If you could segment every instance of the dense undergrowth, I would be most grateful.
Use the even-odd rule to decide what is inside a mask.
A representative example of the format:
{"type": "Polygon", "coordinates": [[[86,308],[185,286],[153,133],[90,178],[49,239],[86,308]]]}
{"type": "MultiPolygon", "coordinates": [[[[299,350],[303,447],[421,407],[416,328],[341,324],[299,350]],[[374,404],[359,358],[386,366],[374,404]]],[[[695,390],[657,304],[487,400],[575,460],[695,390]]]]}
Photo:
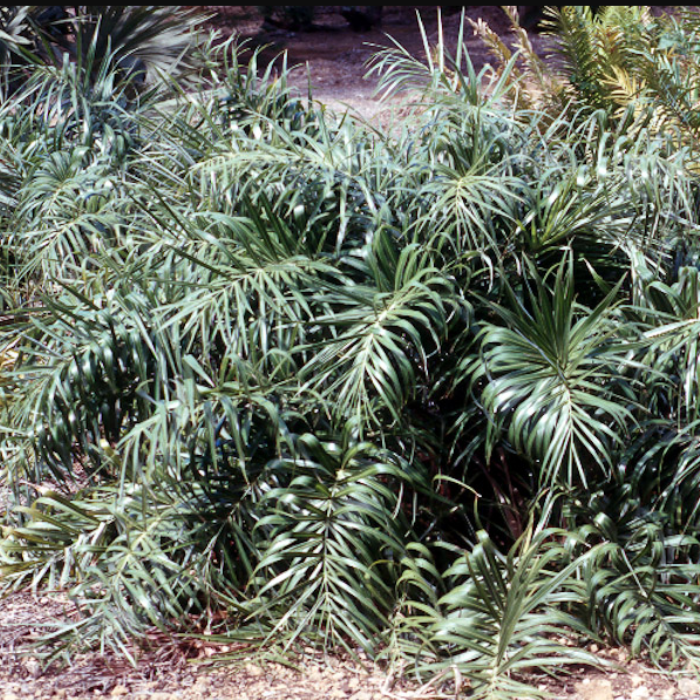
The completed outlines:
{"type": "Polygon", "coordinates": [[[194,41],[192,15],[167,15],[167,46],[181,46],[168,60],[150,63],[163,16],[118,7],[101,19],[88,13],[56,41],[24,11],[5,12],[0,30],[3,88],[0,109],[0,475],[11,492],[0,545],[4,591],[37,586],[68,592],[84,616],[46,638],[47,658],[89,643],[107,645],[129,654],[150,625],[174,632],[209,632],[251,649],[290,655],[312,646],[365,652],[447,692],[494,698],[538,694],[521,672],[596,661],[584,648],[589,639],[623,645],[665,667],[698,666],[700,623],[700,414],[700,281],[697,160],[698,20],[694,14],[656,18],[640,8],[612,8],[594,17],[583,7],[553,13],[561,61],[541,62],[519,31],[520,51],[513,56],[485,26],[476,27],[496,52],[496,67],[476,75],[464,49],[452,58],[440,40],[424,66],[397,47],[378,54],[373,67],[386,91],[412,90],[419,97],[403,126],[387,134],[293,94],[283,58],[264,71],[244,44],[194,41]],[[140,43],[121,49],[114,33],[125,21],[152,22],[140,43]]]}

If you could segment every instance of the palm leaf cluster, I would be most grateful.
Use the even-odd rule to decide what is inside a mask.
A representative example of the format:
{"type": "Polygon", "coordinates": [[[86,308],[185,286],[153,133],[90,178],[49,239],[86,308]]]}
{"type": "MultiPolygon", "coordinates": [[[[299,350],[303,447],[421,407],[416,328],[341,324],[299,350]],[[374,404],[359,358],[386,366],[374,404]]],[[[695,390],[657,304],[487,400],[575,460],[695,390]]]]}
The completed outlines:
{"type": "Polygon", "coordinates": [[[106,62],[96,84],[81,61],[31,67],[26,83],[0,106],[0,194],[2,301],[0,332],[0,444],[3,484],[12,491],[0,547],[4,590],[43,586],[67,591],[82,616],[46,638],[48,656],[85,644],[110,645],[133,658],[135,641],[146,628],[212,633],[256,648],[290,654],[312,646],[367,653],[430,686],[492,698],[535,693],[521,674],[563,663],[594,663],[582,645],[592,638],[626,646],[660,664],[697,663],[700,582],[697,493],[700,470],[697,343],[700,294],[693,144],[676,140],[671,124],[634,115],[634,140],[612,111],[573,108],[554,115],[522,108],[508,98],[516,61],[501,67],[486,90],[465,49],[452,58],[441,41],[425,66],[397,47],[377,55],[375,67],[386,90],[420,89],[420,105],[390,136],[293,94],[284,60],[263,70],[256,53],[232,42],[205,45],[191,92],[164,77],[150,87],[118,60],[106,62]]]}

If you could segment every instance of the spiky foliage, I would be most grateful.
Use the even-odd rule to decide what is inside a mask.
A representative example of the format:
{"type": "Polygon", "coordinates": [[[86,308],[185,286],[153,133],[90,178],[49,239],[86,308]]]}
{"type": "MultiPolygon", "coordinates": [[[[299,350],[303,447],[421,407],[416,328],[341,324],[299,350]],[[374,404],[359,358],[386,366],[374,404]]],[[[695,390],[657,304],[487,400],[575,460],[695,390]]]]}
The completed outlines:
{"type": "Polygon", "coordinates": [[[411,561],[400,582],[405,590],[404,608],[398,620],[397,650],[393,650],[429,686],[441,680],[450,682],[456,695],[468,690],[469,697],[494,699],[533,694],[533,689],[512,677],[519,668],[528,669],[534,665],[544,668],[551,665],[595,663],[592,656],[574,645],[565,646],[563,639],[575,641],[578,635],[590,636],[590,628],[579,618],[566,611],[584,598],[583,586],[573,574],[583,566],[588,554],[573,560],[565,547],[556,542],[557,536],[568,533],[543,530],[533,533],[531,526],[505,556],[500,553],[487,533],[479,530],[474,548],[432,581],[424,573],[436,570],[434,563],[425,550],[414,548],[415,560],[411,561]]]}
{"type": "Polygon", "coordinates": [[[0,13],[0,96],[6,97],[22,89],[22,83],[38,65],[62,69],[75,63],[87,81],[98,84],[106,72],[111,70],[112,81],[126,79],[132,89],[154,84],[166,75],[183,80],[198,64],[194,32],[205,17],[195,8],[153,6],[8,6],[0,13]]]}
{"type": "Polygon", "coordinates": [[[510,100],[516,60],[503,65],[486,91],[463,45],[452,59],[442,35],[432,48],[427,67],[396,46],[376,59],[383,90],[417,90],[421,104],[392,136],[300,98],[288,87],[286,66],[261,68],[258,54],[232,42],[207,49],[202,91],[186,94],[170,81],[142,93],[136,73],[103,61],[96,82],[76,64],[35,70],[19,95],[0,109],[4,304],[0,325],[0,448],[3,484],[13,492],[0,548],[4,589],[45,585],[66,590],[84,616],[50,636],[47,656],[83,644],[110,645],[134,657],[133,641],[149,628],[212,632],[262,650],[290,653],[312,646],[367,652],[452,693],[494,698],[535,694],[521,674],[559,664],[595,661],[572,644],[588,638],[623,644],[661,664],[696,661],[698,566],[698,303],[696,187],[690,148],[662,119],[637,122],[633,140],[615,115],[599,108],[540,113],[510,100]]]}
{"type": "Polygon", "coordinates": [[[483,40],[496,60],[496,73],[505,76],[506,95],[520,109],[535,109],[540,113],[542,126],[547,127],[567,106],[584,119],[596,110],[602,110],[612,116],[630,134],[637,134],[641,129],[662,130],[669,136],[674,132],[678,142],[696,147],[698,138],[697,93],[697,13],[689,8],[655,16],[649,7],[632,7],[606,6],[595,12],[588,6],[565,6],[546,9],[545,34],[554,47],[544,56],[538,55],[520,24],[517,8],[509,6],[504,8],[512,24],[514,51],[482,20],[470,21],[476,34],[483,40]]]}
{"type": "MultiPolygon", "coordinates": [[[[516,7],[505,8],[512,24],[519,69],[510,73],[511,96],[520,108],[534,108],[544,111],[548,120],[560,113],[568,102],[572,102],[583,116],[597,109],[605,110],[625,125],[630,134],[641,128],[662,129],[675,128],[680,142],[695,145],[698,137],[697,94],[697,13],[690,8],[656,16],[645,6],[605,6],[595,12],[589,6],[563,6],[547,9],[546,33],[556,46],[544,59],[536,54],[525,32],[520,26],[516,7]]],[[[472,22],[476,32],[485,42],[497,60],[501,72],[512,59],[512,52],[483,21],[472,22]]]]}
{"type": "Polygon", "coordinates": [[[526,30],[521,26],[519,12],[517,6],[504,6],[503,9],[510,21],[515,38],[515,54],[483,19],[469,20],[474,32],[485,43],[496,60],[498,74],[504,73],[511,90],[509,97],[514,100],[519,109],[537,109],[546,114],[550,112],[556,115],[566,106],[565,84],[535,51],[526,30]],[[505,69],[516,59],[516,63],[509,71],[505,69]]]}

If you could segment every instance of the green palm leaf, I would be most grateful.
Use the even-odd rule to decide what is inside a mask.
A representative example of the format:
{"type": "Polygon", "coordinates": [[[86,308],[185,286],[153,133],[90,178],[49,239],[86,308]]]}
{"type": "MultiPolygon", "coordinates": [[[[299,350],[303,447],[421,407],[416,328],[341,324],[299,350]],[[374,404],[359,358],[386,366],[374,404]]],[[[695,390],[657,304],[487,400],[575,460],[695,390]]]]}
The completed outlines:
{"type": "Polygon", "coordinates": [[[558,265],[551,289],[534,273],[535,290],[522,300],[508,287],[509,306],[493,306],[503,325],[485,324],[481,336],[483,364],[477,366],[471,381],[482,384],[481,402],[492,419],[487,443],[491,448],[501,436],[501,428],[512,448],[541,464],[541,479],[546,482],[557,481],[587,483],[591,468],[596,467],[605,473],[611,467],[614,448],[622,443],[624,432],[632,416],[629,406],[634,400],[634,392],[619,371],[624,346],[607,314],[618,294],[615,288],[595,310],[584,310],[576,305],[572,265],[570,259],[558,265]]]}
{"type": "MultiPolygon", "coordinates": [[[[421,678],[432,677],[446,682],[454,677],[454,692],[460,693],[459,683],[467,679],[474,698],[500,698],[541,696],[540,691],[518,679],[518,673],[565,664],[597,664],[594,656],[580,649],[562,645],[560,639],[590,635],[590,630],[567,610],[581,600],[583,589],[573,575],[581,564],[580,560],[571,561],[564,548],[552,541],[553,531],[530,529],[505,557],[497,549],[487,534],[482,531],[477,534],[477,542],[471,551],[462,556],[442,575],[447,592],[434,602],[419,603],[409,599],[404,605],[417,609],[399,629],[417,635],[422,644],[417,655],[417,672],[421,678]],[[420,626],[412,627],[414,614],[423,621],[420,626]]],[[[412,640],[397,643],[412,650],[412,640]]]]}
{"type": "Polygon", "coordinates": [[[428,355],[439,347],[457,303],[451,281],[432,265],[430,257],[414,246],[405,247],[398,256],[386,232],[375,237],[375,247],[368,260],[374,285],[349,285],[332,289],[321,296],[321,301],[332,311],[316,318],[317,323],[334,329],[330,338],[324,341],[303,370],[311,389],[321,392],[339,417],[378,420],[381,413],[386,413],[391,420],[400,423],[402,406],[414,394],[418,372],[428,372],[428,355]]]}
{"type": "Polygon", "coordinates": [[[299,438],[299,459],[279,462],[273,470],[279,472],[283,484],[265,494],[263,502],[270,512],[256,526],[269,539],[254,578],[262,607],[252,606],[251,615],[263,619],[273,614],[267,639],[289,647],[300,641],[322,641],[326,647],[342,647],[352,651],[351,645],[357,645],[372,655],[394,603],[394,587],[397,564],[403,551],[403,540],[408,529],[399,495],[404,485],[410,485],[413,475],[393,458],[368,444],[350,442],[347,431],[344,444],[324,443],[309,435],[299,438]]]}

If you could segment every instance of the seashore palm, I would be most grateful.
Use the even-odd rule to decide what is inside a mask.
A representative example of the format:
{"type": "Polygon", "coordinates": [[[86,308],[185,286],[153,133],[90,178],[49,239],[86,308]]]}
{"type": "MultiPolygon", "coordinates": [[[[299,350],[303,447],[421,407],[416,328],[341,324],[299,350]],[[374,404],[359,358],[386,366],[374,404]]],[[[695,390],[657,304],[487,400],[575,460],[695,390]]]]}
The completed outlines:
{"type": "Polygon", "coordinates": [[[0,107],[0,170],[4,292],[14,311],[0,327],[2,481],[14,492],[0,547],[4,589],[45,586],[66,590],[84,617],[46,637],[46,659],[83,644],[110,645],[134,659],[133,640],[147,627],[218,635],[270,653],[302,653],[307,646],[367,653],[452,692],[492,698],[538,693],[523,683],[522,671],[596,659],[562,640],[605,639],[660,662],[697,661],[698,600],[697,521],[697,297],[695,187],[691,148],[640,122],[632,144],[609,113],[573,110],[552,117],[516,107],[507,97],[514,60],[496,75],[493,92],[484,92],[464,50],[454,60],[440,41],[427,69],[398,48],[378,56],[383,88],[423,90],[408,127],[393,137],[295,96],[287,83],[287,69],[259,71],[259,54],[231,41],[209,51],[200,69],[202,91],[186,95],[168,80],[141,93],[116,62],[104,65],[101,80],[124,86],[115,107],[79,69],[45,70],[0,107]]]}

